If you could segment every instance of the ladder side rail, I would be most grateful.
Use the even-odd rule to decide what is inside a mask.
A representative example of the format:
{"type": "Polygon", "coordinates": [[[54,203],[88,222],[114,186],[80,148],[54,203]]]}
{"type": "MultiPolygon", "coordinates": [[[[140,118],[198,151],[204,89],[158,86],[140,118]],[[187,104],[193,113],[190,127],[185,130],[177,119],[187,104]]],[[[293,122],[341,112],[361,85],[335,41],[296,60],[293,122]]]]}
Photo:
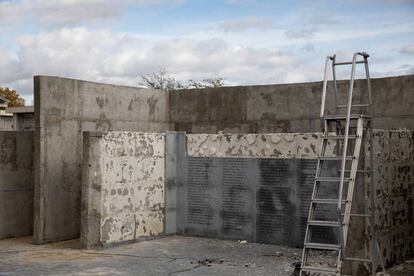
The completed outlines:
{"type": "Polygon", "coordinates": [[[328,71],[328,66],[329,60],[332,58],[329,56],[327,56],[326,59],[324,73],[324,78],[322,92],[321,106],[320,113],[321,123],[321,127],[324,127],[322,119],[323,119],[325,110],[326,93],[327,89],[327,81],[328,75],[327,77],[328,71]]]}
{"type": "MultiPolygon", "coordinates": [[[[315,179],[313,183],[313,188],[312,192],[310,208],[309,209],[306,228],[304,240],[304,244],[308,243],[311,235],[311,230],[309,226],[309,222],[313,217],[314,209],[313,211],[314,204],[312,203],[312,199],[316,198],[317,190],[317,185],[316,178],[320,175],[321,171],[321,165],[322,167],[321,161],[322,160],[318,159],[317,168],[315,175],[315,179]]],[[[308,252],[306,248],[307,247],[304,247],[302,253],[302,258],[301,267],[305,267],[307,263],[308,256],[308,252]]],[[[320,154],[321,157],[325,154],[328,141],[327,139],[323,139],[320,154]]],[[[324,137],[328,133],[328,129],[326,119],[323,127],[324,131],[323,133],[324,137]]],[[[300,272],[300,276],[304,275],[304,272],[301,268],[300,272]]]]}
{"type": "Polygon", "coordinates": [[[337,209],[338,222],[339,228],[338,226],[339,231],[338,232],[338,236],[339,244],[341,249],[338,254],[339,254],[338,258],[338,262],[342,262],[345,256],[345,249],[343,237],[344,237],[343,232],[343,228],[342,230],[343,224],[342,226],[341,210],[339,209],[337,209]]]}
{"type": "Polygon", "coordinates": [[[338,209],[342,209],[341,203],[343,192],[344,179],[345,175],[346,161],[346,155],[348,143],[349,130],[350,120],[353,91],[354,79],[355,77],[356,61],[358,53],[355,53],[353,57],[352,65],[351,76],[349,87],[348,98],[348,104],[346,117],[346,121],[343,150],[341,169],[340,183],[338,195],[338,209]]]}
{"type": "Polygon", "coordinates": [[[336,60],[336,54],[335,54],[331,57],[332,63],[332,67],[333,81],[335,97],[335,114],[338,114],[338,108],[339,104],[338,91],[337,84],[335,64],[336,60]]]}
{"type": "Polygon", "coordinates": [[[347,242],[347,238],[351,213],[353,199],[355,184],[356,176],[357,168],[358,170],[359,156],[361,151],[363,131],[363,118],[359,118],[357,124],[357,138],[355,142],[354,153],[353,152],[354,158],[351,167],[350,181],[348,183],[348,189],[343,220],[343,237],[344,247],[346,247],[347,242]]]}

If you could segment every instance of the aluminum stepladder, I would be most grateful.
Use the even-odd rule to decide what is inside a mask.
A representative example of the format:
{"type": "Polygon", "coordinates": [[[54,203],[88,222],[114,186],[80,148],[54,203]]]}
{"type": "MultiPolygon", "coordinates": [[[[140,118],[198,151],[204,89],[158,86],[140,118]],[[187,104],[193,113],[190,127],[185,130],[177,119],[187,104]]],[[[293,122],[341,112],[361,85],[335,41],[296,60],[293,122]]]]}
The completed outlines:
{"type": "Polygon", "coordinates": [[[375,183],[373,171],[372,126],[372,99],[368,61],[369,54],[362,52],[354,53],[352,62],[336,62],[336,55],[326,57],[322,97],[321,110],[320,114],[323,131],[321,153],[318,160],[304,241],[300,275],[342,275],[342,265],[345,260],[371,264],[372,275],[376,274],[377,256],[384,274],[385,270],[383,261],[380,251],[376,233],[374,212],[375,208],[374,187],[375,183]],[[351,216],[366,218],[370,246],[367,258],[348,257],[345,253],[348,240],[348,233],[351,216]],[[355,214],[351,212],[357,175],[359,180],[361,173],[365,173],[369,177],[369,181],[365,181],[365,192],[369,194],[369,207],[365,205],[365,211],[361,214],[355,214]],[[368,103],[353,104],[353,92],[356,68],[356,64],[364,64],[368,97],[368,103]],[[339,99],[335,67],[340,65],[352,65],[346,106],[338,104],[339,99]],[[317,266],[308,263],[309,252],[313,250],[334,251],[338,254],[335,267],[317,266]],[[335,115],[326,115],[325,108],[328,68],[330,62],[332,62],[333,83],[335,95],[335,115]],[[334,231],[338,237],[336,242],[329,241],[325,242],[312,240],[312,232],[315,227],[325,227],[334,231]],[[369,164],[369,170],[360,169],[359,164],[364,132],[369,140],[370,147],[369,164]],[[330,185],[337,185],[337,198],[322,198],[319,193],[322,183],[330,185]],[[316,211],[318,206],[328,209],[334,210],[336,214],[335,219],[316,218],[316,211]],[[324,162],[339,162],[336,176],[323,175],[324,162]],[[327,149],[329,141],[336,141],[336,155],[327,156],[327,149]],[[363,108],[367,110],[366,114],[360,113],[351,113],[353,108],[363,108]],[[333,122],[335,125],[335,133],[330,132],[330,127],[333,122]],[[346,114],[341,115],[339,110],[346,109],[346,114]],[[364,60],[357,60],[360,55],[364,60]],[[349,134],[351,129],[353,133],[349,134]]]}

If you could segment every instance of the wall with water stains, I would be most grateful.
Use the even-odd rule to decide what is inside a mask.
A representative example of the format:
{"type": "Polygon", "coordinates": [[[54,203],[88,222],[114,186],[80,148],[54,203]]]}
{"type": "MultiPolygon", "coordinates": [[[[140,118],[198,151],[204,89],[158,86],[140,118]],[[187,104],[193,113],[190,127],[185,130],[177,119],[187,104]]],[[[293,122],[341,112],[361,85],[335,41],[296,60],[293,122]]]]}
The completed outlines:
{"type": "Polygon", "coordinates": [[[165,206],[164,199],[165,155],[165,135],[154,133],[124,132],[106,132],[100,133],[88,132],[84,134],[85,140],[84,155],[85,161],[83,169],[83,186],[81,239],[83,247],[102,246],[122,242],[130,241],[158,235],[164,232],[164,210],[165,206]]]}
{"type": "Polygon", "coordinates": [[[404,260],[411,259],[414,255],[414,132],[407,130],[397,130],[393,131],[385,130],[374,130],[373,134],[374,162],[376,189],[375,194],[377,202],[377,218],[379,233],[379,241],[381,246],[381,250],[387,265],[398,263],[404,260]]]}

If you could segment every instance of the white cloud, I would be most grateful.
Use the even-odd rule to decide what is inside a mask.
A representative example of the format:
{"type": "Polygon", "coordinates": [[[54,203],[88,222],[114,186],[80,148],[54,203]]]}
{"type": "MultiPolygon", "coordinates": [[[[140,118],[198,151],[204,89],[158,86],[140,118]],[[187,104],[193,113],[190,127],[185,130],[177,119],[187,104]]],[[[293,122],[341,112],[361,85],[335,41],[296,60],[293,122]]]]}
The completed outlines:
{"type": "Polygon", "coordinates": [[[29,21],[39,23],[48,26],[64,26],[88,22],[92,22],[110,20],[118,17],[130,6],[136,5],[141,6],[148,5],[171,4],[181,4],[185,0],[120,0],[116,1],[110,0],[21,0],[17,1],[4,1],[0,2],[0,19],[4,25],[16,24],[29,21]]]}
{"type": "Polygon", "coordinates": [[[414,44],[409,44],[411,45],[407,45],[403,46],[400,50],[400,53],[410,55],[414,55],[414,44]]]}
{"type": "Polygon", "coordinates": [[[250,17],[248,18],[244,18],[225,22],[220,25],[219,28],[226,32],[241,32],[254,29],[266,30],[275,28],[275,26],[272,20],[268,18],[250,17]]]}
{"type": "Polygon", "coordinates": [[[285,33],[285,36],[290,39],[309,39],[313,38],[314,35],[316,30],[318,30],[314,27],[310,26],[311,27],[305,27],[288,29],[285,33]]]}
{"type": "Polygon", "coordinates": [[[19,48],[16,59],[11,58],[11,53],[0,52],[0,71],[9,73],[0,75],[0,86],[6,85],[18,89],[30,99],[32,91],[32,75],[50,75],[129,85],[137,85],[139,81],[139,75],[157,71],[161,68],[166,68],[173,76],[183,81],[191,79],[197,80],[212,77],[223,77],[227,79],[229,84],[259,84],[314,80],[318,79],[320,74],[315,74],[310,65],[291,53],[273,49],[263,49],[236,45],[221,39],[162,39],[155,41],[149,41],[138,36],[117,33],[107,30],[89,31],[83,28],[71,28],[19,38],[19,48]]]}

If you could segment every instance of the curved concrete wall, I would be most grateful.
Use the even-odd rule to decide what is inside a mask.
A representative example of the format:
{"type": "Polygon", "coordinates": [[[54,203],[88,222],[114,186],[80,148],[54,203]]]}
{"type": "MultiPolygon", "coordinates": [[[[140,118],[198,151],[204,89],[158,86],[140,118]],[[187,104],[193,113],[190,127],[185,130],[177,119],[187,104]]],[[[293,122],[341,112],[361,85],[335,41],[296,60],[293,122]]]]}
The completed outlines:
{"type": "MultiPolygon", "coordinates": [[[[216,133],[220,131],[227,133],[270,133],[293,132],[320,132],[320,121],[319,117],[321,101],[322,82],[228,87],[203,89],[181,90],[170,93],[169,106],[170,122],[174,130],[190,133],[216,133]]],[[[414,129],[414,75],[372,79],[372,86],[375,122],[375,128],[386,129],[394,129],[403,128],[414,129]]],[[[366,100],[367,93],[364,80],[355,80],[354,103],[360,103],[366,100]]],[[[344,105],[349,81],[339,81],[338,86],[340,93],[340,103],[344,105]]],[[[329,91],[326,105],[330,113],[334,112],[334,97],[331,83],[328,84],[329,91]]]]}

